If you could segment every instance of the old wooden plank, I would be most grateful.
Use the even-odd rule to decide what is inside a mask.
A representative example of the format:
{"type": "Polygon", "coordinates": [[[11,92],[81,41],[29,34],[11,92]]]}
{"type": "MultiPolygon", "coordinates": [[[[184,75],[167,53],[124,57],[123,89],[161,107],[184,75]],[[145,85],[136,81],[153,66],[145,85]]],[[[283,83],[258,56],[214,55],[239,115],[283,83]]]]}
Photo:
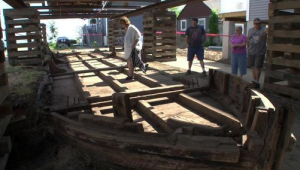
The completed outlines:
{"type": "Polygon", "coordinates": [[[272,10],[278,10],[291,9],[300,8],[300,4],[296,1],[280,1],[282,2],[270,3],[269,6],[272,10]]]}
{"type": "Polygon", "coordinates": [[[40,22],[40,20],[38,19],[25,19],[23,20],[7,20],[6,19],[5,24],[10,25],[26,25],[35,24],[39,24],[40,22]]]}
{"type": "Polygon", "coordinates": [[[8,28],[6,29],[7,33],[13,33],[28,32],[33,32],[37,31],[36,32],[40,31],[40,27],[36,26],[34,26],[30,25],[30,26],[23,28],[8,28]]]}
{"type": "Polygon", "coordinates": [[[7,37],[8,42],[9,41],[20,40],[24,40],[27,39],[25,40],[30,39],[41,39],[42,38],[40,33],[35,33],[35,35],[31,35],[21,36],[17,36],[7,37]]]}
{"type": "Polygon", "coordinates": [[[274,38],[274,37],[287,38],[300,38],[300,30],[271,30],[273,31],[269,31],[268,36],[274,38]]]}
{"type": "Polygon", "coordinates": [[[25,9],[7,9],[3,10],[5,16],[11,16],[20,15],[25,16],[21,18],[24,18],[26,16],[31,16],[38,15],[38,11],[34,9],[27,9],[23,8],[25,9]]]}
{"type": "Polygon", "coordinates": [[[223,79],[221,89],[221,93],[224,95],[228,93],[229,81],[229,74],[223,74],[223,79]]]}
{"type": "Polygon", "coordinates": [[[260,97],[256,96],[250,96],[250,99],[247,112],[245,122],[242,123],[244,123],[244,127],[247,127],[245,128],[250,129],[253,121],[254,116],[255,116],[256,107],[259,105],[261,100],[260,101],[260,97]]]}
{"type": "Polygon", "coordinates": [[[94,107],[99,107],[108,106],[112,105],[112,100],[109,100],[109,101],[94,103],[91,104],[87,103],[81,103],[76,105],[70,106],[52,106],[49,108],[51,112],[65,113],[73,111],[75,111],[87,109],[94,107]]]}
{"type": "Polygon", "coordinates": [[[230,114],[211,106],[210,105],[191,97],[185,94],[180,94],[178,98],[181,104],[185,105],[194,110],[199,110],[199,114],[201,114],[210,119],[211,119],[221,125],[226,125],[231,129],[237,129],[240,127],[240,123],[239,120],[234,117],[230,114]]]}
{"type": "Polygon", "coordinates": [[[287,15],[285,16],[278,16],[270,17],[269,20],[269,24],[282,23],[280,24],[289,23],[299,23],[300,21],[300,20],[299,16],[295,15],[287,15]]]}
{"type": "Polygon", "coordinates": [[[288,52],[295,53],[300,53],[300,46],[298,45],[293,45],[277,44],[269,44],[267,48],[269,49],[267,50],[276,51],[288,52]]]}
{"type": "Polygon", "coordinates": [[[168,118],[167,120],[167,124],[174,129],[178,129],[182,128],[183,132],[184,133],[186,132],[183,131],[188,131],[190,135],[198,135],[215,136],[219,136],[224,135],[226,131],[227,131],[225,127],[214,127],[188,122],[183,119],[177,118],[168,118]]]}
{"type": "Polygon", "coordinates": [[[41,47],[42,45],[42,43],[40,42],[30,42],[28,43],[11,44],[9,42],[7,48],[9,49],[13,49],[25,47],[32,47],[30,48],[37,47],[41,47]]]}
{"type": "Polygon", "coordinates": [[[271,61],[272,64],[284,66],[296,68],[299,68],[300,70],[300,60],[293,60],[282,58],[272,58],[271,61]]]}
{"type": "Polygon", "coordinates": [[[283,94],[294,98],[299,99],[300,94],[300,90],[286,86],[274,84],[264,83],[264,89],[271,91],[277,94],[283,94]]]}
{"type": "Polygon", "coordinates": [[[114,108],[113,106],[114,115],[115,117],[119,117],[128,119],[131,123],[133,121],[131,112],[131,108],[129,96],[128,94],[115,93],[112,95],[113,101],[114,108]]]}
{"type": "Polygon", "coordinates": [[[291,108],[287,108],[292,106],[288,106],[284,108],[284,112],[283,119],[281,125],[281,131],[278,143],[278,148],[275,160],[276,160],[274,167],[275,170],[279,170],[282,169],[283,164],[286,153],[290,144],[291,136],[292,131],[294,130],[294,126],[296,118],[296,111],[291,108]]]}
{"type": "Polygon", "coordinates": [[[8,56],[11,57],[25,56],[36,55],[41,55],[42,53],[42,51],[20,51],[18,52],[8,52],[8,56]]]}
{"type": "Polygon", "coordinates": [[[266,131],[265,132],[267,124],[266,123],[268,120],[268,112],[267,110],[257,109],[256,109],[254,117],[251,125],[250,132],[256,132],[262,137],[264,136],[266,131]]]}
{"type": "Polygon", "coordinates": [[[170,156],[180,158],[187,158],[197,160],[208,160],[218,162],[238,162],[240,154],[239,149],[236,145],[236,143],[232,138],[214,137],[191,136],[185,135],[177,135],[175,140],[169,139],[166,135],[156,134],[148,134],[124,133],[116,132],[112,135],[111,131],[105,133],[105,132],[97,130],[89,129],[83,127],[79,127],[71,125],[67,125],[64,129],[60,129],[61,132],[68,131],[69,137],[75,138],[79,135],[83,137],[76,139],[89,144],[91,140],[96,141],[92,145],[96,145],[98,149],[105,148],[122,148],[122,151],[128,151],[131,153],[138,153],[146,155],[152,155],[152,157],[159,156],[170,156]],[[126,141],[126,145],[124,145],[124,141],[126,141]]]}
{"type": "Polygon", "coordinates": [[[10,136],[2,136],[4,137],[0,138],[0,155],[2,155],[10,153],[12,148],[12,144],[10,136]]]}
{"type": "Polygon", "coordinates": [[[156,125],[160,126],[165,132],[169,133],[173,132],[172,128],[170,128],[168,124],[162,119],[157,115],[161,113],[159,112],[155,109],[147,102],[144,100],[139,100],[136,105],[137,109],[141,110],[141,114],[153,122],[157,123],[156,125]]]}
{"type": "Polygon", "coordinates": [[[128,119],[120,118],[116,117],[98,116],[93,115],[89,114],[80,114],[79,117],[79,122],[86,126],[98,128],[103,128],[112,129],[129,131],[134,132],[144,132],[142,124],[134,123],[133,122],[129,122],[128,119]]]}
{"type": "Polygon", "coordinates": [[[267,76],[265,77],[269,77],[277,79],[281,81],[287,81],[300,82],[300,75],[295,75],[291,74],[286,71],[266,71],[265,75],[267,76]]]}
{"type": "Polygon", "coordinates": [[[101,68],[95,69],[83,70],[70,72],[64,73],[54,74],[50,74],[50,76],[54,77],[63,76],[76,74],[87,73],[94,72],[98,72],[112,70],[119,70],[119,69],[121,70],[128,67],[124,66],[121,66],[119,67],[113,67],[101,68]]]}

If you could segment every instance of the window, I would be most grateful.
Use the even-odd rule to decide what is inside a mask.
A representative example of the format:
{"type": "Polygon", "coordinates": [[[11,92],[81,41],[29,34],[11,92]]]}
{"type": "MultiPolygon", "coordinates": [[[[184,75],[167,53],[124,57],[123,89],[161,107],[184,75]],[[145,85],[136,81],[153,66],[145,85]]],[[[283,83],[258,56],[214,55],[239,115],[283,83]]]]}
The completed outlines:
{"type": "Polygon", "coordinates": [[[181,20],[181,25],[180,23],[181,27],[181,31],[186,31],[187,27],[187,20],[181,20]]]}
{"type": "Polygon", "coordinates": [[[206,24],[205,20],[206,22],[205,18],[199,18],[198,21],[198,25],[201,25],[205,30],[206,28],[206,24]]]}

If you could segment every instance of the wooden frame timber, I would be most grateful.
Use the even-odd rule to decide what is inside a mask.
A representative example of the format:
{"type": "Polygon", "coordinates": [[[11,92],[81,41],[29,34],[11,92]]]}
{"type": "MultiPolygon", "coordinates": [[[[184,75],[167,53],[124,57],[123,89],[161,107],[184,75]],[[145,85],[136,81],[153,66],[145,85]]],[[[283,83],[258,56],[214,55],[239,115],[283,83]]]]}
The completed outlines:
{"type": "Polygon", "coordinates": [[[4,15],[6,23],[6,36],[8,37],[7,44],[7,51],[10,63],[12,65],[26,64],[33,65],[41,64],[43,58],[43,54],[42,49],[43,49],[42,40],[42,35],[41,30],[40,21],[38,17],[38,13],[36,10],[32,10],[28,8],[23,9],[4,9],[4,15]],[[18,43],[17,40],[26,40],[26,43],[18,43]]]}
{"type": "MultiPolygon", "coordinates": [[[[118,165],[136,169],[143,167],[147,169],[176,169],[173,164],[180,161],[183,167],[191,167],[201,169],[231,169],[239,170],[257,167],[263,169],[270,169],[278,168],[282,165],[282,161],[278,163],[273,160],[282,160],[291,138],[291,130],[295,113],[293,109],[276,97],[267,97],[256,91],[250,90],[251,84],[244,81],[239,77],[214,70],[209,71],[209,86],[193,88],[187,88],[183,85],[165,86],[149,77],[135,73],[137,79],[132,82],[123,83],[118,77],[129,70],[125,68],[119,72],[115,70],[110,70],[98,72],[93,71],[89,74],[76,74],[80,77],[90,76],[101,79],[101,85],[107,84],[115,92],[109,93],[102,92],[97,96],[86,97],[86,102],[66,107],[52,107],[52,112],[49,117],[53,124],[56,133],[62,140],[107,163],[113,163],[108,160],[115,160],[118,165]],[[178,109],[185,113],[187,109],[202,116],[208,120],[216,122],[218,126],[204,126],[198,123],[191,123],[188,117],[179,116],[167,117],[164,113],[178,112],[178,109]],[[221,110],[197,99],[197,95],[211,97],[222,103],[229,110],[221,110]],[[208,146],[203,157],[194,156],[191,151],[194,145],[199,147],[203,145],[208,146]],[[130,90],[129,85],[137,82],[141,82],[152,88],[148,89],[130,90]],[[159,109],[164,104],[170,101],[179,104],[181,108],[173,108],[163,111],[159,109]],[[137,119],[147,120],[148,124],[160,130],[149,133],[144,123],[136,122],[137,119]],[[217,153],[211,148],[222,145],[226,146],[225,150],[218,148],[221,152],[217,153]],[[96,156],[98,154],[105,155],[106,159],[96,156]],[[149,158],[156,164],[149,164],[149,158]],[[172,145],[180,150],[175,150],[169,145],[172,145]],[[120,148],[125,142],[127,147],[120,148]],[[87,141],[96,141],[96,145],[87,141]],[[282,130],[280,124],[286,125],[282,130]],[[168,149],[163,151],[161,147],[168,149]],[[143,153],[143,157],[137,156],[143,153]],[[183,154],[177,155],[178,151],[183,154]],[[80,110],[91,110],[86,112],[80,110]],[[108,134],[114,138],[107,137],[108,134]],[[279,150],[277,146],[282,146],[279,150]],[[212,143],[214,147],[210,147],[212,143]]],[[[85,55],[79,54],[73,57],[79,61],[69,63],[75,66],[83,66],[89,69],[99,69],[105,67],[115,67],[124,61],[113,58],[103,58],[96,54],[85,55]]],[[[83,83],[83,90],[88,85],[83,83]]]]}
{"type": "Polygon", "coordinates": [[[264,84],[264,89],[271,92],[291,98],[299,100],[300,90],[300,62],[299,58],[300,54],[299,48],[299,44],[296,40],[300,38],[299,34],[300,28],[297,24],[299,21],[299,5],[293,1],[289,1],[285,0],[280,2],[275,1],[269,3],[269,13],[270,21],[269,19],[268,38],[268,46],[267,57],[266,72],[264,84]],[[295,11],[288,13],[283,11],[287,9],[292,9],[295,11]]]}

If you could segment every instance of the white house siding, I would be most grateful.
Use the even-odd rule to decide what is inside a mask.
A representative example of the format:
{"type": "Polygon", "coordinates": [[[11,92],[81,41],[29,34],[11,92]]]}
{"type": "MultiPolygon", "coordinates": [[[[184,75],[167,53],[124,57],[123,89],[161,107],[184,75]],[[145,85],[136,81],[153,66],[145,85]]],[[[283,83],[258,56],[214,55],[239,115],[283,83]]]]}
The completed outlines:
{"type": "Polygon", "coordinates": [[[256,18],[260,18],[262,20],[267,20],[269,19],[268,14],[268,8],[269,0],[250,0],[249,18],[249,21],[253,21],[256,18]]]}
{"type": "MultiPolygon", "coordinates": [[[[224,13],[239,12],[246,11],[248,6],[248,0],[221,0],[221,9],[220,13],[224,13]]],[[[251,1],[253,0],[249,0],[251,1]]]]}

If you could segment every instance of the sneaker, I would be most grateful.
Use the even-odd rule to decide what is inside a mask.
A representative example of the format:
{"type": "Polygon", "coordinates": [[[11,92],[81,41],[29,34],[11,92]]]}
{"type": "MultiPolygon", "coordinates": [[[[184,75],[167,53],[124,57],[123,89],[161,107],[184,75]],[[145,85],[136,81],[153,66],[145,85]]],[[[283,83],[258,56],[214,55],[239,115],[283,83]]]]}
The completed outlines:
{"type": "Polygon", "coordinates": [[[192,74],[191,71],[192,70],[188,70],[186,73],[186,75],[191,75],[192,74]]]}
{"type": "Polygon", "coordinates": [[[145,70],[143,72],[145,75],[148,69],[148,65],[150,64],[145,64],[145,70]]]}
{"type": "Polygon", "coordinates": [[[207,75],[206,71],[203,71],[202,73],[203,75],[207,75]]]}
{"type": "Polygon", "coordinates": [[[128,76],[124,79],[127,80],[132,80],[133,78],[134,77],[128,76]]]}
{"type": "Polygon", "coordinates": [[[259,89],[260,87],[260,83],[257,82],[253,80],[252,82],[254,86],[255,89],[259,89]]]}

